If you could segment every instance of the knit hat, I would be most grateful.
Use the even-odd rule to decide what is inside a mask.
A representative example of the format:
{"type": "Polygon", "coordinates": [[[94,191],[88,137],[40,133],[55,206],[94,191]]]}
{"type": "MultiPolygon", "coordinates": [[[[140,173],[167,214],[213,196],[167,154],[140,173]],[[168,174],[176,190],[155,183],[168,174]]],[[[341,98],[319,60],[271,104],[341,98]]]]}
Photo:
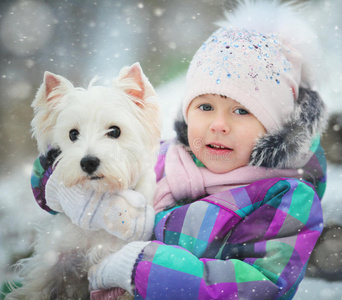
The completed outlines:
{"type": "Polygon", "coordinates": [[[217,94],[229,97],[237,101],[247,108],[264,126],[268,132],[274,132],[282,128],[283,124],[293,111],[295,102],[298,96],[299,86],[311,86],[313,81],[308,70],[313,61],[303,56],[309,55],[302,50],[311,48],[311,54],[315,54],[314,47],[315,36],[302,19],[297,16],[290,4],[282,4],[278,1],[245,1],[240,3],[234,14],[228,15],[229,23],[215,31],[199,49],[194,56],[189,67],[186,80],[186,91],[183,106],[183,116],[187,121],[187,111],[192,99],[204,94],[217,94]]]}

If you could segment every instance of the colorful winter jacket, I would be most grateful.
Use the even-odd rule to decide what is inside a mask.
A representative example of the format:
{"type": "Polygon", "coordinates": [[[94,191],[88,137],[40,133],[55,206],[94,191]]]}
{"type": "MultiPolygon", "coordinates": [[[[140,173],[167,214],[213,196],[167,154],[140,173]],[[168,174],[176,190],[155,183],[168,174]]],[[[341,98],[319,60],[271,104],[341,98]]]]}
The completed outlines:
{"type": "MultiPolygon", "coordinates": [[[[288,178],[274,178],[258,181],[249,185],[214,194],[186,205],[180,205],[157,214],[155,225],[155,240],[145,248],[133,275],[136,288],[136,299],[292,299],[304,275],[308,259],[323,228],[323,221],[320,200],[324,192],[326,179],[325,175],[326,165],[324,154],[318,139],[311,147],[312,157],[302,171],[310,175],[311,182],[288,178]]],[[[169,145],[167,143],[162,145],[161,152],[156,169],[158,178],[162,177],[166,153],[169,145]]]]}
{"type": "MultiPolygon", "coordinates": [[[[323,228],[322,211],[320,201],[325,189],[325,176],[326,166],[324,153],[317,139],[311,148],[312,156],[303,170],[311,182],[289,178],[274,178],[258,181],[249,185],[214,194],[188,204],[179,203],[176,207],[163,211],[156,215],[155,226],[155,238],[144,250],[137,261],[133,274],[136,291],[135,299],[292,299],[304,275],[308,259],[323,228]]],[[[32,178],[32,187],[38,204],[44,209],[54,214],[46,205],[44,193],[46,183],[51,173],[51,168],[46,162],[46,158],[42,157],[35,162],[32,178]]],[[[156,171],[158,180],[162,179],[165,159],[169,143],[162,143],[156,171]]]]}

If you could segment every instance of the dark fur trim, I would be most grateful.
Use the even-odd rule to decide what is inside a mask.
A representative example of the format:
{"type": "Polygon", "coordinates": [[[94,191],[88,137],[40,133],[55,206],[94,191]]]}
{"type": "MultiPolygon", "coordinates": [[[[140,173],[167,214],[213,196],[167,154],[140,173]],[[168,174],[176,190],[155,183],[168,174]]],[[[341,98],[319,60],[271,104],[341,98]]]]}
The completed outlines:
{"type": "MultiPolygon", "coordinates": [[[[272,168],[287,168],[296,167],[296,163],[300,161],[303,155],[307,154],[312,142],[313,138],[322,133],[326,126],[327,118],[325,105],[317,92],[304,88],[300,88],[298,98],[295,104],[294,111],[290,117],[285,123],[282,129],[274,133],[267,134],[258,140],[251,154],[250,165],[272,168]]],[[[177,134],[177,141],[189,147],[187,133],[187,126],[181,114],[175,122],[174,127],[177,134]]]]}
{"type": "Polygon", "coordinates": [[[182,144],[188,147],[189,146],[188,137],[188,127],[183,117],[182,113],[179,113],[179,114],[176,120],[175,119],[174,128],[175,129],[177,136],[177,141],[182,144]]]}
{"type": "Polygon", "coordinates": [[[287,168],[296,167],[296,163],[298,163],[309,150],[313,138],[322,133],[326,125],[326,111],[324,103],[317,92],[304,88],[300,88],[298,98],[295,104],[294,111],[290,117],[285,123],[282,129],[277,132],[267,134],[258,140],[251,154],[250,165],[272,168],[287,168]]]}

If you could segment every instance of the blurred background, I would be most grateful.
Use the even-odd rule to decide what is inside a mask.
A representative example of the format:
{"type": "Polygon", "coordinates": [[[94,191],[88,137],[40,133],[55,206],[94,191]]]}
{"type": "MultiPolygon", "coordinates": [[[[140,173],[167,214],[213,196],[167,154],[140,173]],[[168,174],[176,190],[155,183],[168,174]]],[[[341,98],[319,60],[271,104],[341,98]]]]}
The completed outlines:
{"type": "MultiPolygon", "coordinates": [[[[235,0],[146,0],[142,1],[124,0],[58,0],[35,1],[1,0],[0,5],[0,179],[0,283],[12,277],[9,267],[19,258],[28,256],[33,236],[34,223],[45,217],[46,212],[39,209],[33,198],[30,187],[30,174],[33,162],[38,154],[35,141],[31,139],[30,124],[33,114],[30,105],[38,88],[42,82],[45,70],[64,76],[78,86],[86,86],[96,74],[105,79],[114,78],[123,66],[139,61],[145,73],[158,92],[163,115],[163,139],[174,137],[172,123],[181,102],[185,73],[194,53],[215,28],[214,22],[223,19],[223,11],[233,9],[235,0]]],[[[309,6],[305,15],[317,32],[323,51],[324,60],[321,65],[323,84],[319,91],[327,104],[331,116],[328,130],[322,140],[329,163],[327,192],[322,202],[326,224],[324,233],[312,257],[305,280],[295,299],[339,299],[342,292],[342,128],[342,0],[312,0],[307,2],[309,6]]]]}

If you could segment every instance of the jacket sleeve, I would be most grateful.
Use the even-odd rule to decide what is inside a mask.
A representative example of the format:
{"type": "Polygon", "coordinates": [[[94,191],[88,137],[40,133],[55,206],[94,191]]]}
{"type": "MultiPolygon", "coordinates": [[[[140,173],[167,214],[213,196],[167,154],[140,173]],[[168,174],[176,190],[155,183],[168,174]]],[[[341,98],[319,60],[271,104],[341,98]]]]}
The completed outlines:
{"type": "Polygon", "coordinates": [[[257,299],[291,299],[304,275],[307,262],[322,229],[322,212],[320,202],[313,188],[308,184],[295,179],[278,179],[259,181],[248,186],[212,195],[188,205],[157,214],[155,232],[157,240],[152,242],[145,248],[141,259],[136,266],[134,277],[137,299],[257,299]]]}
{"type": "Polygon", "coordinates": [[[53,171],[53,164],[55,159],[60,153],[58,149],[52,149],[45,155],[41,155],[34,161],[31,177],[31,185],[32,191],[38,205],[43,209],[52,214],[57,214],[57,212],[53,210],[47,205],[45,195],[45,191],[47,182],[51,175],[53,171]]]}

